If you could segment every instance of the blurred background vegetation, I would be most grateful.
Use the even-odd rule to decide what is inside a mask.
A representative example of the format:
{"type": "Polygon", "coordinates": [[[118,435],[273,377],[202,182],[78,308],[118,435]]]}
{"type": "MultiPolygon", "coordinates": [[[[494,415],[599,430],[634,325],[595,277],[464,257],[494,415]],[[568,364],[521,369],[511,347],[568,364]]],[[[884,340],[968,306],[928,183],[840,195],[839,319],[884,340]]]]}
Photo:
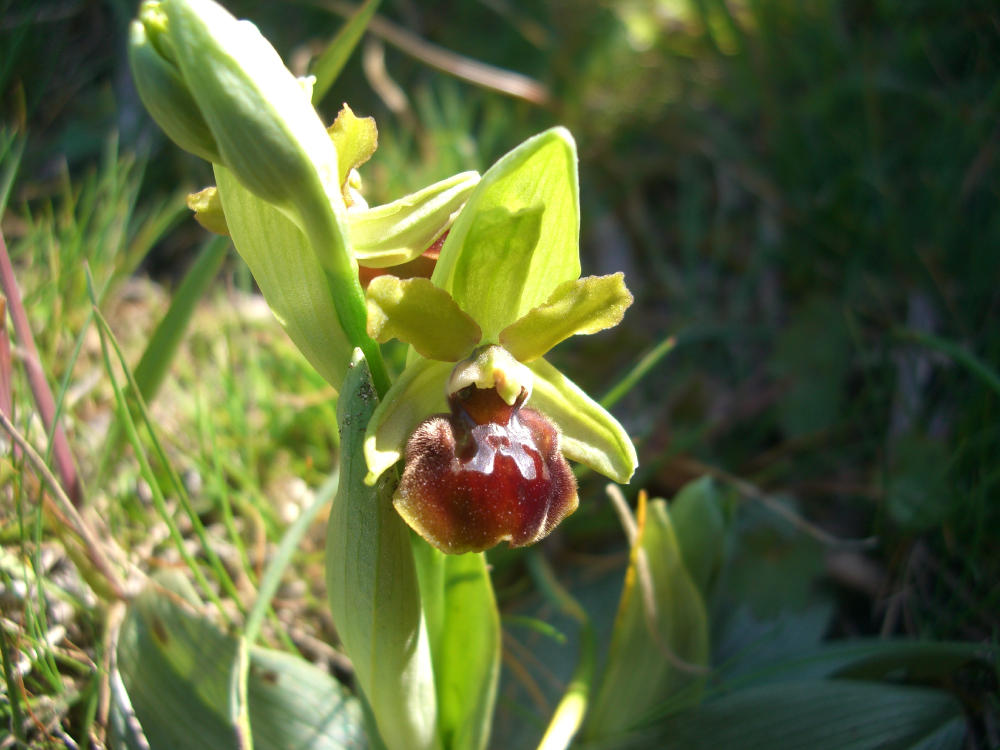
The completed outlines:
{"type": "MultiPolygon", "coordinates": [[[[553,356],[589,393],[606,393],[652,351],[652,367],[614,406],[639,446],[640,470],[628,491],[669,498],[691,479],[707,474],[735,502],[793,522],[787,529],[746,517],[731,587],[760,621],[783,618],[825,636],[890,635],[996,643],[1000,632],[1000,184],[1000,8],[989,0],[621,0],[386,2],[327,102],[328,122],[343,101],[379,122],[380,150],[362,172],[370,203],[381,202],[463,169],[483,169],[527,136],[556,123],[570,128],[580,148],[584,274],[623,270],[637,302],[616,331],[565,344],[553,356]],[[470,59],[496,67],[522,94],[511,96],[456,76],[470,59]]],[[[205,236],[183,207],[184,195],[211,182],[209,168],[168,142],[144,112],[130,81],[124,46],[136,3],[126,0],[3,0],[0,21],[2,226],[50,384],[57,390],[87,496],[122,546],[151,568],[179,565],[149,489],[162,465],[143,475],[124,442],[107,447],[115,400],[90,314],[84,260],[94,278],[103,311],[133,366],[205,236]]],[[[196,313],[167,380],[149,407],[163,443],[239,592],[253,589],[271,547],[336,463],[333,394],[282,335],[233,255],[196,313]]],[[[101,661],[101,622],[32,501],[37,491],[8,452],[0,461],[4,633],[23,627],[33,643],[51,643],[51,627],[63,627],[76,650],[35,667],[29,692],[47,697],[48,726],[83,726],[99,708],[86,664],[101,661]],[[49,597],[25,594],[43,579],[52,590],[49,597]],[[30,575],[18,560],[30,550],[30,575]]],[[[265,637],[340,670],[322,589],[321,531],[306,537],[269,616],[265,637]]],[[[623,563],[624,538],[599,481],[583,476],[580,508],[545,550],[570,579],[623,563]]],[[[294,69],[331,37],[351,6],[330,0],[278,3],[231,0],[229,10],[256,23],[294,69]]],[[[998,742],[996,685],[991,676],[975,688],[971,747],[998,742]]],[[[502,603],[520,607],[525,577],[518,554],[500,550],[491,555],[502,603]]],[[[21,368],[13,368],[14,420],[36,444],[45,445],[21,368]]],[[[221,607],[238,620],[240,597],[225,595],[221,607]]]]}

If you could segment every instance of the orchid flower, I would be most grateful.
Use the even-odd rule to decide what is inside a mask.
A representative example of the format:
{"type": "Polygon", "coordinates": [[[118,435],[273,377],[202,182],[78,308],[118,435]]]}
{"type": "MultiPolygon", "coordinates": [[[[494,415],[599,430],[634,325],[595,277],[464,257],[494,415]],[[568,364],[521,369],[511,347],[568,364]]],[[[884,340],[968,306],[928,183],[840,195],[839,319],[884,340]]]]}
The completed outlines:
{"type": "Polygon", "coordinates": [[[618,324],[632,300],[621,275],[579,278],[579,209],[575,144],[566,129],[555,128],[531,138],[506,155],[485,174],[454,222],[431,279],[376,277],[367,288],[368,334],[381,343],[395,337],[411,345],[406,367],[373,414],[364,440],[370,485],[405,455],[405,466],[393,503],[406,522],[430,543],[449,554],[486,549],[505,539],[517,547],[538,541],[577,506],[576,485],[564,457],[580,462],[618,482],[627,482],[637,466],[636,450],[617,420],[542,357],[553,347],[575,333],[592,333],[618,324]]]}

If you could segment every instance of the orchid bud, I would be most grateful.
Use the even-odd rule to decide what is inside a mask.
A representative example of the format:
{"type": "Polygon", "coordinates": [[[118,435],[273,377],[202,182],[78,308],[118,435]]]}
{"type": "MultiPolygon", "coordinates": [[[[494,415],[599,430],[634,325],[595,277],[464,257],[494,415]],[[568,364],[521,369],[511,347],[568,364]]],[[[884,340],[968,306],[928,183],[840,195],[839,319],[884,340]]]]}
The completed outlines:
{"type": "Polygon", "coordinates": [[[157,3],[146,2],[141,8],[139,20],[133,21],[130,28],[129,59],[139,96],[149,113],[170,139],[183,149],[207,161],[218,162],[221,158],[214,138],[181,74],[165,31],[165,19],[157,3]]]}
{"type": "Polygon", "coordinates": [[[284,65],[274,49],[251,22],[239,21],[212,0],[146,0],[140,10],[139,20],[133,25],[131,50],[134,69],[143,101],[161,126],[181,146],[209,160],[230,168],[241,182],[255,194],[275,204],[302,212],[316,210],[317,201],[330,200],[334,211],[343,210],[337,177],[337,153],[310,101],[308,92],[284,65]]]}

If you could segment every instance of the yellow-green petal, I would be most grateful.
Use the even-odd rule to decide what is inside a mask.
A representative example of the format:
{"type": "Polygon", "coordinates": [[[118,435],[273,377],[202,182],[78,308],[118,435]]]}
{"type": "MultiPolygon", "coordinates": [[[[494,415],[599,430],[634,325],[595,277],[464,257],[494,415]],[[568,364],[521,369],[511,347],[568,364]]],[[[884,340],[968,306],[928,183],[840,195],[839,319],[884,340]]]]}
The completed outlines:
{"type": "Polygon", "coordinates": [[[561,448],[565,455],[620,483],[628,483],[638,464],[635,448],[623,427],[615,418],[554,367],[543,359],[538,359],[528,365],[535,375],[533,392],[528,405],[549,417],[559,428],[562,435],[561,448]]]}
{"type": "Polygon", "coordinates": [[[576,149],[571,135],[563,128],[550,129],[526,141],[496,162],[486,173],[457,218],[442,248],[440,259],[431,279],[452,294],[457,303],[479,323],[487,341],[496,342],[499,332],[534,307],[543,303],[560,283],[579,277],[579,205],[576,149]]]}
{"type": "Polygon", "coordinates": [[[353,351],[340,324],[323,269],[305,235],[284,213],[249,191],[224,167],[216,165],[215,172],[220,196],[235,247],[248,266],[270,307],[292,340],[309,361],[330,384],[339,389],[353,351]]]}
{"type": "Polygon", "coordinates": [[[217,187],[211,185],[199,191],[188,195],[186,201],[187,207],[194,212],[194,217],[201,226],[209,231],[219,235],[228,236],[229,232],[217,187]]]}
{"type": "Polygon", "coordinates": [[[418,425],[431,414],[448,412],[445,394],[445,384],[453,365],[449,363],[423,359],[417,359],[407,367],[394,383],[378,406],[369,422],[365,437],[364,451],[369,471],[364,483],[372,486],[382,473],[402,458],[408,438],[418,425]]]}
{"type": "Polygon", "coordinates": [[[634,299],[624,284],[624,274],[620,272],[613,275],[580,279],[565,282],[558,287],[544,304],[531,310],[500,333],[499,341],[514,357],[524,362],[529,362],[540,357],[561,341],[575,334],[591,334],[617,325],[634,299]]]}
{"type": "Polygon", "coordinates": [[[377,148],[378,140],[377,126],[373,117],[358,118],[345,102],[333,123],[327,130],[337,150],[339,171],[338,178],[340,187],[344,188],[351,170],[368,161],[377,148]]]}
{"type": "Polygon", "coordinates": [[[427,278],[400,279],[390,275],[383,275],[372,280],[366,292],[367,312],[367,329],[369,336],[381,343],[396,338],[413,346],[419,354],[429,359],[456,362],[471,352],[482,336],[479,326],[461,310],[448,293],[435,286],[427,278]]]}
{"type": "Polygon", "coordinates": [[[348,213],[352,249],[360,264],[372,268],[384,268],[408,262],[427,250],[452,224],[460,210],[480,179],[477,172],[462,172],[388,204],[365,209],[355,209],[348,213]]]}

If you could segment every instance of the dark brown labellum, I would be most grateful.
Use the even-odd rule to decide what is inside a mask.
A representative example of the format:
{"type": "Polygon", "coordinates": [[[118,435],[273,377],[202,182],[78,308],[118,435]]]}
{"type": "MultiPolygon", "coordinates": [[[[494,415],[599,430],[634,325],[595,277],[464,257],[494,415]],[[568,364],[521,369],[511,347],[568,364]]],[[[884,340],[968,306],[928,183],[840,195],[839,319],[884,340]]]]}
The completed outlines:
{"type": "Polygon", "coordinates": [[[395,507],[408,524],[432,544],[448,554],[485,550],[506,539],[515,547],[528,545],[544,537],[578,505],[575,480],[559,448],[559,433],[547,417],[532,409],[522,407],[525,393],[512,406],[505,403],[494,389],[480,389],[470,385],[449,397],[451,415],[436,415],[421,423],[407,442],[404,473],[394,498],[395,507]]]}

